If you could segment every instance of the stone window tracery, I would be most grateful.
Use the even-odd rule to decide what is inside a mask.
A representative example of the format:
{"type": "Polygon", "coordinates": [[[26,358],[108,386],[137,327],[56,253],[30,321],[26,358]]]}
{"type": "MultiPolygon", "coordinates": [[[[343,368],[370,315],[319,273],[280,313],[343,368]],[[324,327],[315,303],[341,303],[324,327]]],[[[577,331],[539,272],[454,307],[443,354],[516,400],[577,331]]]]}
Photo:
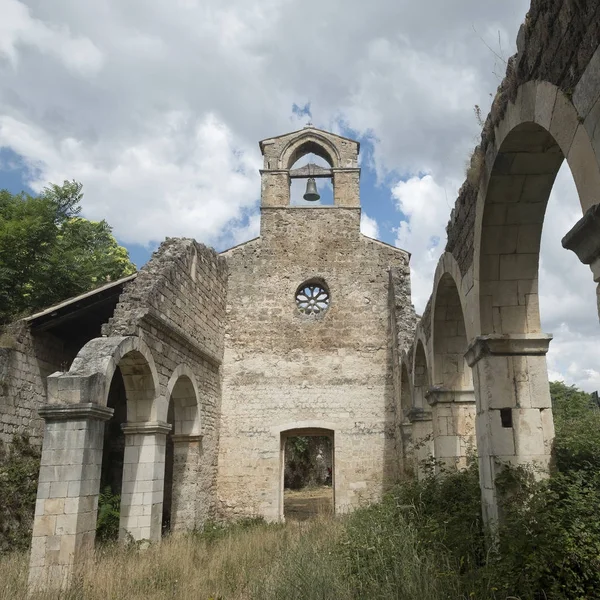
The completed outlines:
{"type": "Polygon", "coordinates": [[[329,307],[330,299],[329,291],[323,282],[315,281],[309,281],[302,284],[297,290],[295,298],[297,307],[302,314],[314,316],[321,314],[329,307]]]}

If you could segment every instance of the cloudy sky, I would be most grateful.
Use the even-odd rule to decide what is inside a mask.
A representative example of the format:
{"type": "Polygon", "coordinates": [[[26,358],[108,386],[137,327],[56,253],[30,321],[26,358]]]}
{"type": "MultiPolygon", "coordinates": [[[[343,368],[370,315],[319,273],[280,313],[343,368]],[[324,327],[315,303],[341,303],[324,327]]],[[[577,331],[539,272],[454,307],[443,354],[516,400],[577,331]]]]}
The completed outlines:
{"type": "MultiPolygon", "coordinates": [[[[261,160],[257,140],[299,128],[307,122],[361,140],[363,232],[412,252],[413,292],[416,311],[421,311],[431,291],[433,271],[445,242],[445,225],[464,175],[465,163],[480,134],[473,106],[481,106],[484,116],[505,68],[499,57],[511,56],[519,26],[528,10],[528,0],[371,0],[338,0],[294,2],[287,0],[105,0],[84,3],[71,0],[0,0],[0,188],[40,190],[45,184],[74,178],[84,183],[84,214],[91,219],[106,218],[139,267],[165,236],[191,236],[220,250],[257,235],[261,160]]],[[[595,305],[595,290],[589,270],[560,246],[560,238],[581,215],[569,169],[564,166],[555,185],[544,230],[540,284],[543,328],[556,335],[549,358],[550,375],[592,390],[600,388],[599,324],[595,305]]]]}

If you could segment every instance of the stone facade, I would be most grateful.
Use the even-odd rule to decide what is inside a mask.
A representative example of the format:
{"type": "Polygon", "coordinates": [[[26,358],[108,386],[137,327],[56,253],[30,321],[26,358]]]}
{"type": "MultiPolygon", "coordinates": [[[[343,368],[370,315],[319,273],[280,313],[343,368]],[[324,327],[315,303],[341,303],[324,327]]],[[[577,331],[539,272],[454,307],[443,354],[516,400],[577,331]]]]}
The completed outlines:
{"type": "Polygon", "coordinates": [[[396,270],[395,285],[405,303],[397,311],[400,344],[407,342],[415,321],[411,306],[405,302],[410,297],[408,254],[360,234],[360,209],[343,207],[276,207],[262,206],[261,237],[224,253],[229,272],[218,480],[219,499],[224,516],[261,515],[273,521],[283,517],[281,450],[281,434],[289,429],[324,428],[334,431],[335,453],[335,507],[342,512],[363,502],[379,498],[386,482],[395,474],[394,437],[395,401],[391,339],[390,268],[396,270]],[[318,316],[301,314],[294,298],[301,283],[321,281],[329,290],[331,301],[328,309],[318,316]]]}

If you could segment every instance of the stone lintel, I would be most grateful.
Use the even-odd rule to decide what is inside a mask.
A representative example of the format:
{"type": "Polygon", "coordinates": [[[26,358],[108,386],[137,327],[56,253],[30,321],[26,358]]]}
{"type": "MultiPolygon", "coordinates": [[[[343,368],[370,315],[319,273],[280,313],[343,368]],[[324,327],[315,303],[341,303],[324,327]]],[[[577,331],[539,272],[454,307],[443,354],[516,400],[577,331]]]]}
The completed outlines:
{"type": "Polygon", "coordinates": [[[407,413],[408,418],[411,423],[417,421],[432,421],[432,415],[431,411],[427,411],[421,408],[411,408],[407,413]]]}
{"type": "Polygon", "coordinates": [[[174,444],[197,443],[201,442],[203,438],[202,434],[175,434],[170,437],[174,444]]]}
{"type": "Polygon", "coordinates": [[[331,168],[325,168],[320,166],[313,163],[309,163],[297,169],[293,169],[289,171],[289,175],[291,179],[298,178],[332,178],[333,173],[331,168]]]}
{"type": "Polygon", "coordinates": [[[453,403],[475,403],[474,389],[449,389],[441,387],[432,387],[427,390],[425,396],[427,401],[430,406],[435,406],[436,404],[453,403]]]}
{"type": "Polygon", "coordinates": [[[38,410],[38,414],[47,421],[59,421],[70,420],[75,421],[85,419],[91,419],[95,420],[106,421],[110,419],[114,413],[114,409],[92,403],[76,403],[74,404],[47,404],[43,406],[38,410]]]}
{"type": "Polygon", "coordinates": [[[261,176],[265,174],[288,174],[289,176],[290,171],[285,169],[281,169],[276,168],[272,169],[260,169],[259,172],[261,176]]]}
{"type": "Polygon", "coordinates": [[[470,344],[465,356],[468,365],[472,367],[484,356],[494,355],[501,356],[524,355],[528,356],[545,355],[548,350],[549,344],[553,337],[552,334],[536,333],[531,334],[491,334],[479,336],[470,344]]]}
{"type": "Polygon", "coordinates": [[[600,204],[595,204],[588,209],[583,216],[563,238],[562,243],[563,247],[574,252],[583,264],[591,265],[595,282],[600,282],[600,204]]]}
{"type": "Polygon", "coordinates": [[[171,431],[172,427],[169,423],[161,421],[153,421],[151,422],[128,422],[121,425],[121,429],[125,435],[144,434],[167,434],[171,431]]]}

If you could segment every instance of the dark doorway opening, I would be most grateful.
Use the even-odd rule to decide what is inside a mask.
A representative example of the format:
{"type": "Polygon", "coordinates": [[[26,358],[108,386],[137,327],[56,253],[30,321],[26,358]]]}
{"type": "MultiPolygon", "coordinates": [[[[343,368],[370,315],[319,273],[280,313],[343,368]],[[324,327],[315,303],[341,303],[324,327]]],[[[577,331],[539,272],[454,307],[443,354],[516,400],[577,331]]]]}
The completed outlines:
{"type": "Polygon", "coordinates": [[[122,430],[122,425],[127,422],[127,413],[126,392],[121,370],[117,367],[112,378],[108,397],[107,406],[115,411],[105,426],[100,485],[100,492],[97,522],[97,541],[102,542],[116,541],[119,535],[120,505],[122,490],[123,471],[125,448],[125,436],[122,430]]]}
{"type": "Polygon", "coordinates": [[[333,433],[329,434],[304,432],[300,430],[296,436],[296,432],[290,435],[282,434],[282,443],[284,456],[283,467],[283,479],[284,519],[305,520],[318,515],[333,514],[334,510],[334,458],[333,433]]]}
{"type": "Polygon", "coordinates": [[[171,426],[171,432],[166,436],[165,459],[164,490],[163,502],[162,525],[162,535],[170,534],[171,528],[172,514],[173,492],[174,451],[173,435],[175,427],[174,408],[173,402],[169,402],[167,421],[171,426]]]}

